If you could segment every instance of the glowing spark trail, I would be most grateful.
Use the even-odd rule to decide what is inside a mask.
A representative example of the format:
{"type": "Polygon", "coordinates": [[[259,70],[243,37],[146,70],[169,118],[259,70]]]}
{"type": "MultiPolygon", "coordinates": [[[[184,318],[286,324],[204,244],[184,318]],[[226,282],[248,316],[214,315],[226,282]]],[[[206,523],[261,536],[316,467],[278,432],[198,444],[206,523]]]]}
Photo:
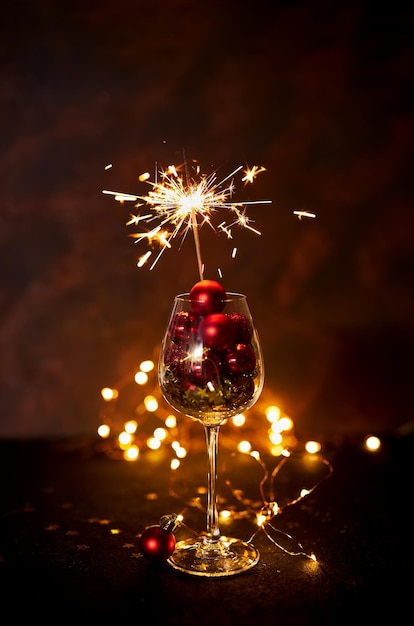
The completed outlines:
{"type": "Polygon", "coordinates": [[[252,168],[244,171],[245,176],[243,177],[242,181],[246,183],[253,183],[255,177],[260,173],[267,170],[265,169],[267,168],[254,166],[252,168]]]}
{"type": "MultiPolygon", "coordinates": [[[[145,240],[151,247],[158,246],[159,252],[150,269],[155,266],[165,249],[171,248],[171,240],[179,236],[184,239],[189,231],[193,232],[200,278],[203,279],[203,267],[200,249],[199,230],[205,223],[216,232],[223,232],[232,240],[231,227],[236,225],[260,235],[259,231],[251,226],[251,222],[246,213],[246,205],[269,204],[271,200],[247,201],[230,201],[235,191],[234,177],[243,167],[238,167],[219,181],[215,171],[209,174],[202,174],[198,165],[194,177],[189,177],[187,165],[185,163],[185,178],[178,173],[183,167],[170,166],[165,170],[157,171],[157,179],[153,182],[148,180],[148,174],[140,175],[139,180],[150,185],[152,189],[144,196],[114,191],[103,190],[103,193],[113,195],[118,202],[131,201],[136,203],[135,208],[140,209],[145,206],[147,211],[143,214],[131,214],[127,225],[149,224],[156,220],[156,226],[130,235],[138,242],[145,240]],[[231,217],[220,222],[218,226],[213,225],[212,217],[219,210],[226,210],[231,217]]],[[[252,183],[259,172],[266,171],[264,167],[253,166],[253,168],[244,170],[243,181],[252,183]]],[[[142,266],[152,253],[150,251],[139,260],[138,267],[142,266]]]]}
{"type": "Polygon", "coordinates": [[[297,210],[292,212],[294,213],[293,214],[298,216],[298,219],[300,220],[303,218],[301,217],[315,218],[316,216],[316,214],[307,211],[303,211],[297,210]]]}

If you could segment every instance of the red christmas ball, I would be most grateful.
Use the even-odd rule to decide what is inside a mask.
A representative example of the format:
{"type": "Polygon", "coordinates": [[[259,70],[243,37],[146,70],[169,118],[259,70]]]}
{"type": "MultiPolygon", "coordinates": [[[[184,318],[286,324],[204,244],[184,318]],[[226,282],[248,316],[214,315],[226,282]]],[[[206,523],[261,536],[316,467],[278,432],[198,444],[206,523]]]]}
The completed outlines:
{"type": "Polygon", "coordinates": [[[237,312],[230,312],[228,315],[230,319],[234,322],[235,326],[235,330],[234,343],[249,344],[252,338],[253,334],[253,328],[251,323],[249,319],[244,314],[237,312]]]}
{"type": "Polygon", "coordinates": [[[206,315],[213,313],[221,312],[224,307],[224,301],[226,297],[226,293],[223,287],[219,282],[212,280],[201,280],[192,287],[190,294],[191,305],[194,312],[200,315],[206,315]]]}
{"type": "Polygon", "coordinates": [[[192,333],[196,329],[197,323],[197,318],[194,312],[179,311],[174,317],[168,329],[168,333],[171,339],[175,343],[182,343],[189,340],[192,333]]]}
{"type": "Polygon", "coordinates": [[[184,364],[184,372],[189,381],[198,386],[205,386],[210,381],[216,380],[218,375],[218,363],[213,354],[209,355],[205,355],[199,359],[187,359],[184,364]]]}
{"type": "Polygon", "coordinates": [[[235,374],[249,374],[253,373],[256,366],[256,356],[254,350],[250,345],[242,344],[236,344],[227,350],[224,359],[225,366],[228,372],[235,374]]]}
{"type": "Polygon", "coordinates": [[[234,340],[235,326],[229,316],[223,313],[212,313],[201,320],[198,330],[205,348],[209,348],[213,350],[224,350],[232,344],[234,340]]]}
{"type": "Polygon", "coordinates": [[[141,554],[150,561],[161,561],[167,559],[174,551],[176,542],[174,534],[156,525],[146,527],[141,536],[139,542],[141,554]]]}

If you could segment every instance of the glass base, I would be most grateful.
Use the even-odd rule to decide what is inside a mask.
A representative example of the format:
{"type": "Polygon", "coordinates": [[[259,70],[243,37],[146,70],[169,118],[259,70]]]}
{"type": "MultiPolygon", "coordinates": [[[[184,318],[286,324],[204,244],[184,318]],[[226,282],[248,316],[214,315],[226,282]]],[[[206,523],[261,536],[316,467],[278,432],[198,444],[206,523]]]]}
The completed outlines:
{"type": "Polygon", "coordinates": [[[167,561],[170,566],[177,570],[190,575],[208,577],[225,577],[243,573],[256,565],[260,558],[259,552],[252,544],[244,542],[238,539],[222,536],[217,541],[211,542],[203,538],[197,539],[191,538],[177,542],[174,552],[167,561]]]}

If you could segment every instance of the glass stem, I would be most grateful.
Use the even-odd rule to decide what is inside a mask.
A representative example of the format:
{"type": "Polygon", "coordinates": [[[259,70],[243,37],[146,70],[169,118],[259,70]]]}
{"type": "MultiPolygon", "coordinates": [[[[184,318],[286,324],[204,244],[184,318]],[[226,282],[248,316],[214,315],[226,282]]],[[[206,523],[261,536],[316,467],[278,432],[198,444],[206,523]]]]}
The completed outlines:
{"type": "Polygon", "coordinates": [[[208,462],[207,505],[207,541],[215,543],[220,537],[220,531],[218,521],[217,498],[217,467],[218,445],[219,426],[205,426],[205,432],[207,447],[208,462]]]}

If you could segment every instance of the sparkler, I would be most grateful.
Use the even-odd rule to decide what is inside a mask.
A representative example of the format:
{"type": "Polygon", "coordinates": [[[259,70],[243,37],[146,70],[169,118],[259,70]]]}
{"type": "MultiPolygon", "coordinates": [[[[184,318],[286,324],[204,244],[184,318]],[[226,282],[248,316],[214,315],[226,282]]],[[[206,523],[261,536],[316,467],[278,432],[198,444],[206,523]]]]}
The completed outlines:
{"type": "MultiPolygon", "coordinates": [[[[146,195],[138,195],[106,190],[102,193],[113,195],[118,202],[135,202],[135,208],[140,210],[136,213],[131,213],[126,226],[150,225],[154,223],[154,227],[130,234],[138,242],[146,241],[150,248],[158,247],[159,251],[150,268],[152,270],[165,250],[172,247],[172,240],[180,237],[182,241],[191,230],[193,234],[200,280],[203,280],[203,267],[199,234],[199,229],[206,224],[217,234],[224,233],[229,239],[233,238],[232,227],[239,226],[260,235],[259,231],[251,225],[252,221],[247,215],[247,205],[270,204],[271,200],[243,201],[231,201],[235,190],[234,178],[244,167],[239,166],[219,181],[216,170],[209,174],[202,173],[198,165],[193,166],[193,172],[190,176],[188,164],[184,163],[181,167],[170,166],[165,170],[156,171],[155,181],[149,181],[149,174],[144,174],[139,177],[139,181],[145,181],[152,187],[146,195]],[[226,219],[215,225],[212,218],[221,210],[227,211],[226,219]]],[[[242,180],[245,185],[252,183],[258,174],[265,171],[264,167],[253,166],[244,170],[242,180]]],[[[138,267],[143,266],[152,254],[152,250],[148,250],[138,261],[138,267]]]]}

